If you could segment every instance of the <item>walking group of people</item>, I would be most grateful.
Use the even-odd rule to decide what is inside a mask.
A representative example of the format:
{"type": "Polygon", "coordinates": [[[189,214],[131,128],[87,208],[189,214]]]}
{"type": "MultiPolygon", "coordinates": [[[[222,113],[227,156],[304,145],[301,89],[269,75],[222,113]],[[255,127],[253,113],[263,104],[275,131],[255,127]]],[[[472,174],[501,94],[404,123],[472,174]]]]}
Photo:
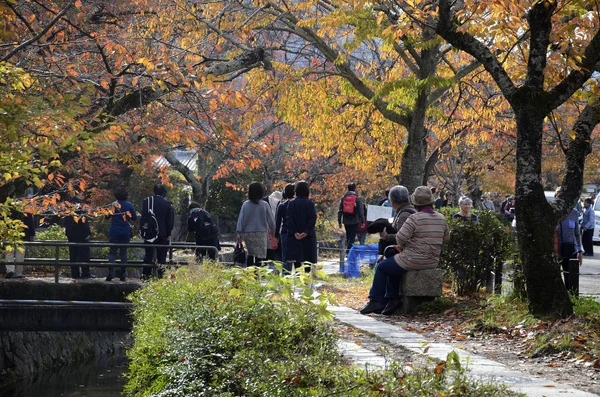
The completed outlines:
{"type": "MultiPolygon", "coordinates": [[[[118,187],[114,192],[115,201],[111,205],[111,213],[105,217],[111,220],[108,235],[110,244],[120,244],[120,246],[109,246],[108,262],[112,264],[116,262],[118,252],[120,261],[119,281],[126,281],[127,276],[128,246],[134,236],[135,227],[134,222],[141,220],[140,229],[146,230],[151,229],[155,235],[144,243],[149,245],[145,250],[144,264],[166,264],[168,247],[154,247],[150,245],[165,245],[169,244],[174,223],[174,210],[170,201],[166,199],[167,193],[166,187],[160,183],[153,187],[153,195],[146,198],[142,201],[142,210],[141,214],[136,211],[133,204],[128,200],[129,195],[125,187],[118,187]]],[[[65,218],[63,226],[69,242],[82,243],[89,242],[91,235],[90,223],[85,213],[80,206],[81,200],[76,197],[72,201],[76,207],[76,214],[65,218]]],[[[69,247],[70,262],[81,263],[90,263],[90,245],[74,245],[69,247]]],[[[75,279],[82,278],[94,278],[88,265],[72,265],[71,270],[71,277],[75,279]]],[[[142,279],[149,279],[152,275],[153,266],[143,266],[142,279]]],[[[115,277],[115,267],[109,267],[106,281],[112,281],[115,277]]],[[[157,275],[161,276],[163,269],[157,268],[157,275]]]]}
{"type": "Polygon", "coordinates": [[[297,267],[305,265],[305,271],[310,271],[311,265],[317,262],[317,245],[316,226],[317,216],[314,202],[309,198],[310,192],[308,182],[300,181],[294,184],[286,185],[282,193],[274,192],[269,197],[264,198],[265,193],[263,185],[258,182],[252,182],[248,188],[248,199],[242,204],[237,222],[236,233],[237,243],[244,243],[246,251],[246,266],[260,266],[266,264],[268,260],[281,261],[285,270],[291,272],[292,266],[297,267]]]}

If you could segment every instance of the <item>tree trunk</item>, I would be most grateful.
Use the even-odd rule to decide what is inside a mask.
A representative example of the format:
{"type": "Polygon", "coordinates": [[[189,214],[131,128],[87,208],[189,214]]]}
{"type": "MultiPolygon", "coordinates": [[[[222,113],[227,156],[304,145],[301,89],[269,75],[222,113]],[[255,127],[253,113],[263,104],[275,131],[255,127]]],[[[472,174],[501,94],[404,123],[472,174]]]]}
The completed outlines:
{"type": "MultiPolygon", "coordinates": [[[[402,157],[401,170],[400,174],[401,184],[405,186],[412,193],[415,188],[424,184],[427,177],[426,173],[427,157],[427,144],[426,139],[428,131],[426,127],[427,110],[429,106],[429,97],[431,90],[429,84],[425,84],[419,91],[416,99],[410,119],[410,125],[408,132],[407,142],[402,157]]],[[[437,45],[421,51],[421,60],[418,74],[419,80],[425,80],[434,75],[439,59],[439,45],[437,45]]],[[[423,40],[429,40],[435,36],[435,32],[430,30],[423,31],[423,40]]]]}
{"type": "Polygon", "coordinates": [[[526,282],[529,310],[534,315],[541,316],[564,317],[571,315],[573,311],[571,302],[561,276],[558,262],[554,254],[554,236],[559,219],[555,216],[552,208],[545,198],[543,186],[541,182],[542,134],[544,115],[531,104],[537,103],[525,91],[520,106],[515,106],[517,126],[516,212],[518,244],[526,282]]]}

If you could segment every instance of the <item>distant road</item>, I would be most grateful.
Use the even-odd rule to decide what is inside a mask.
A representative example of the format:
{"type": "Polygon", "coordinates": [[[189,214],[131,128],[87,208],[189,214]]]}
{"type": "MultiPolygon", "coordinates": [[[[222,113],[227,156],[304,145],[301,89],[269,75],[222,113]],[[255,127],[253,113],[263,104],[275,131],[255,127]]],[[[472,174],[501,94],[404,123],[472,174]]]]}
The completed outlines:
{"type": "Polygon", "coordinates": [[[591,257],[584,256],[582,265],[580,268],[580,278],[579,282],[580,286],[580,296],[593,296],[598,300],[600,300],[600,246],[594,246],[595,251],[595,255],[591,257]]]}

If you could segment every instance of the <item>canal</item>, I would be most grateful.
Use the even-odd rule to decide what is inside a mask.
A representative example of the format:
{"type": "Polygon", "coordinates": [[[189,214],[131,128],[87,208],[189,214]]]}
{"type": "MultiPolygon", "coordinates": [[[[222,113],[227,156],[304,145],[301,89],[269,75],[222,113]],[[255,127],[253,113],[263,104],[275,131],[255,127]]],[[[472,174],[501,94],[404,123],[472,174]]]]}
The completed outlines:
{"type": "Polygon", "coordinates": [[[118,397],[121,393],[126,380],[123,374],[127,369],[127,358],[123,355],[113,355],[88,360],[49,370],[15,382],[0,389],[0,397],[118,397]]]}

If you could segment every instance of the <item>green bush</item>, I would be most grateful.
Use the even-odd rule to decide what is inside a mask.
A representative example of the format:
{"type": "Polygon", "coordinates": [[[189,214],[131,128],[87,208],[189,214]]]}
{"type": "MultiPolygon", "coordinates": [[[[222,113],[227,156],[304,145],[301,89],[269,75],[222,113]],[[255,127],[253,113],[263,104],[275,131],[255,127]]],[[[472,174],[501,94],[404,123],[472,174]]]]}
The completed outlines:
{"type": "Polygon", "coordinates": [[[460,295],[467,295],[476,292],[489,278],[492,271],[496,274],[496,286],[500,289],[503,263],[513,254],[513,242],[512,231],[497,218],[494,213],[487,211],[478,212],[479,223],[469,222],[452,218],[453,211],[443,211],[447,218],[450,229],[450,239],[445,243],[443,252],[440,261],[440,266],[448,270],[454,277],[456,292],[460,295]]]}
{"type": "MultiPolygon", "coordinates": [[[[46,230],[36,233],[35,239],[39,241],[67,241],[67,238],[62,227],[57,224],[51,224],[46,230]]],[[[27,252],[27,257],[44,258],[50,258],[54,259],[56,255],[54,246],[40,246],[38,247],[28,247],[27,252]]],[[[68,247],[59,247],[59,255],[60,259],[69,259],[69,254],[68,247]]]]}
{"type": "Polygon", "coordinates": [[[436,395],[487,396],[496,397],[517,395],[501,387],[496,387],[468,380],[454,352],[443,365],[428,369],[411,368],[398,364],[391,365],[386,371],[365,371],[346,364],[338,352],[337,340],[330,327],[330,315],[326,310],[326,294],[314,299],[307,283],[311,280],[306,273],[296,273],[297,278],[278,278],[266,269],[224,269],[218,264],[207,263],[180,269],[170,277],[150,283],[134,294],[134,345],[128,353],[131,360],[124,394],[128,396],[261,396],[316,396],[335,395],[351,397],[368,396],[413,396],[436,395]],[[303,290],[299,299],[293,296],[293,290],[303,290]]]}

